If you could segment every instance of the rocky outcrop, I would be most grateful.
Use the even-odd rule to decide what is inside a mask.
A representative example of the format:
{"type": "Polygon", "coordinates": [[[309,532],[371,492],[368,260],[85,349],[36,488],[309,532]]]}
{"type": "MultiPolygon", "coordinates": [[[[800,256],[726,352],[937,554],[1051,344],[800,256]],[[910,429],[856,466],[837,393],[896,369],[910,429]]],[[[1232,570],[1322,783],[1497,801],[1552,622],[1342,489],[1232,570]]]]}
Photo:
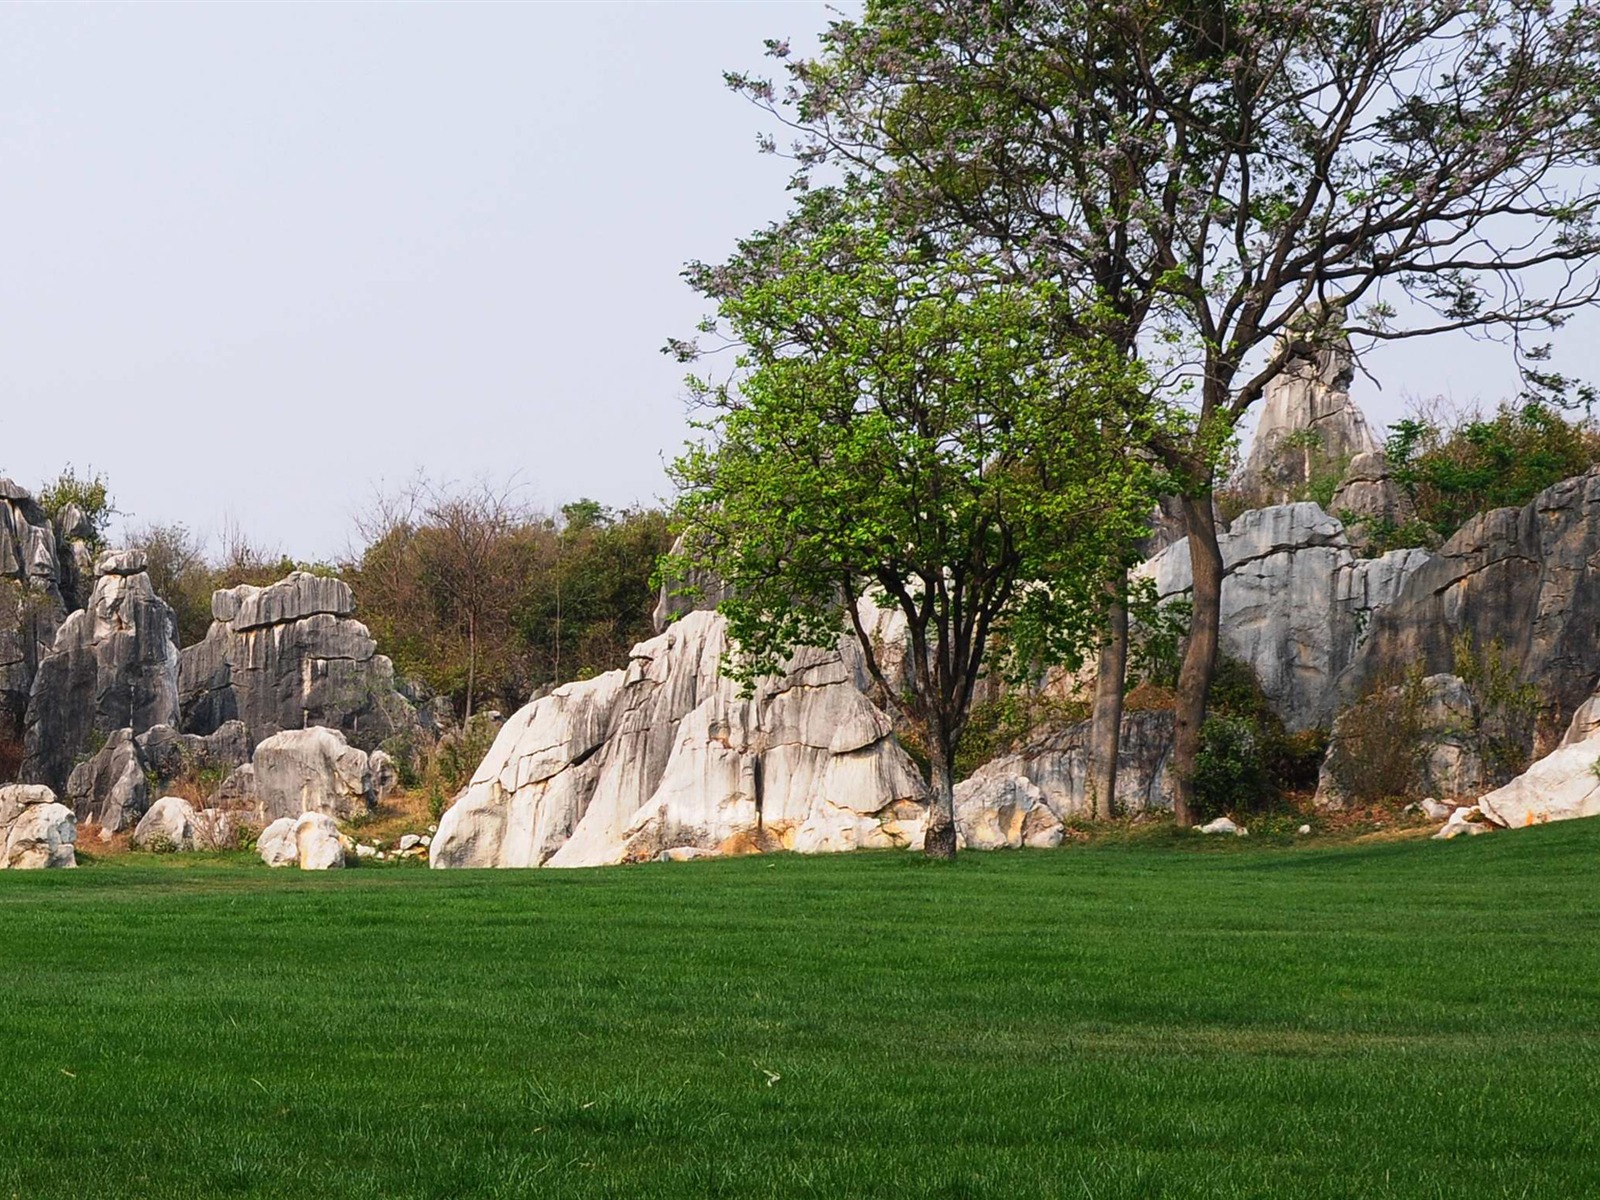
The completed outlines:
{"type": "Polygon", "coordinates": [[[253,745],[285,730],[321,725],[342,731],[353,744],[370,749],[395,733],[415,727],[417,714],[397,689],[391,661],[379,653],[367,628],[353,617],[355,602],[349,587],[341,581],[298,571],[264,589],[245,585],[213,594],[213,623],[204,640],[182,651],[179,675],[183,731],[205,736],[233,719],[244,723],[253,745]]]}
{"type": "Polygon", "coordinates": [[[8,479],[0,478],[0,730],[8,732],[22,728],[32,684],[40,661],[48,653],[67,610],[59,585],[61,571],[54,528],[31,494],[8,479]]]}
{"type": "Polygon", "coordinates": [[[56,795],[44,785],[2,785],[0,789],[0,869],[75,868],[76,824],[71,810],[56,802],[56,795]]]}
{"type": "Polygon", "coordinates": [[[1339,682],[1339,698],[1348,703],[1366,694],[1377,680],[1419,664],[1428,673],[1457,672],[1455,643],[1462,638],[1480,654],[1497,641],[1516,681],[1537,685],[1540,707],[1541,748],[1550,748],[1577,709],[1593,694],[1600,671],[1600,469],[1547,488],[1524,507],[1495,510],[1470,520],[1436,553],[1424,557],[1407,573],[1394,600],[1372,613],[1370,630],[1358,654],[1339,682]]]}
{"type": "Polygon", "coordinates": [[[1595,696],[1579,707],[1557,747],[1507,784],[1479,798],[1477,807],[1484,817],[1502,826],[1513,828],[1552,821],[1600,816],[1600,725],[1596,719],[1600,696],[1595,696]]]}
{"type": "MultiPolygon", "coordinates": [[[[1337,679],[1351,664],[1377,613],[1397,599],[1407,580],[1430,560],[1426,550],[1399,550],[1371,560],[1356,557],[1343,524],[1312,503],[1304,502],[1245,512],[1219,538],[1225,570],[1221,599],[1221,651],[1248,664],[1255,672],[1269,701],[1291,731],[1329,725],[1338,706],[1337,679]]],[[[1187,539],[1174,544],[1139,569],[1153,579],[1162,600],[1185,595],[1193,588],[1187,539]]]]}
{"type": "Polygon", "coordinates": [[[196,849],[196,828],[200,821],[200,815],[188,801],[180,797],[166,796],[152,804],[137,825],[130,841],[132,848],[157,851],[186,851],[196,849]]]}
{"type": "Polygon", "coordinates": [[[251,760],[252,748],[243,722],[230,721],[208,736],[181,733],[170,725],[158,725],[138,735],[135,741],[144,768],[163,788],[184,777],[222,777],[251,760]]]}
{"type": "MultiPolygon", "coordinates": [[[[983,766],[956,787],[958,831],[977,849],[994,840],[984,829],[996,826],[1006,831],[1005,845],[1045,844],[1051,836],[1044,815],[1032,815],[1039,802],[1055,817],[1055,840],[1059,842],[1062,822],[1094,815],[1089,790],[1089,743],[1091,724],[1087,720],[1046,735],[1017,753],[1002,756],[983,766]]],[[[1125,815],[1172,809],[1173,795],[1169,765],[1173,735],[1173,718],[1170,710],[1137,711],[1124,715],[1121,730],[1115,810],[1125,815]]]]}
{"type": "Polygon", "coordinates": [[[1478,705],[1464,681],[1451,674],[1437,674],[1420,680],[1414,690],[1405,684],[1391,686],[1369,702],[1383,705],[1375,715],[1349,709],[1334,722],[1314,801],[1318,808],[1342,808],[1350,801],[1347,784],[1351,774],[1371,765],[1373,750],[1354,731],[1365,728],[1367,737],[1405,737],[1412,760],[1405,764],[1412,777],[1388,780],[1389,794],[1420,793],[1455,800],[1476,797],[1490,779],[1482,756],[1478,705]],[[1389,729],[1374,729],[1374,719],[1409,702],[1417,710],[1392,723],[1389,729]]]}
{"type": "Polygon", "coordinates": [[[596,865],[655,858],[666,849],[748,843],[808,852],[920,844],[925,800],[920,776],[892,736],[888,720],[860,691],[845,651],[803,651],[781,678],[764,682],[747,698],[718,670],[726,645],[726,623],[719,615],[701,611],[684,616],[658,637],[633,648],[629,668],[559,688],[509,719],[466,790],[442,817],[429,854],[434,867],[596,865]]]}
{"type": "Polygon", "coordinates": [[[66,794],[78,820],[98,826],[103,840],[135,823],[149,805],[148,782],[135,737],[131,729],[115,731],[94,755],[74,768],[69,777],[66,794]]]}
{"type": "Polygon", "coordinates": [[[296,837],[297,817],[282,817],[269,823],[257,839],[257,852],[267,866],[275,868],[295,866],[299,857],[296,837]]]}
{"type": "Polygon", "coordinates": [[[309,729],[285,731],[271,736],[256,747],[252,763],[253,786],[258,818],[266,822],[313,812],[344,820],[371,811],[377,801],[367,753],[350,745],[339,731],[315,726],[309,729]]]}
{"type": "Polygon", "coordinates": [[[96,582],[87,607],[71,614],[62,624],[33,681],[27,706],[23,779],[65,789],[74,763],[97,738],[130,728],[136,734],[161,724],[175,724],[178,717],[176,623],[171,608],[154,594],[142,553],[126,552],[104,555],[96,564],[96,582]]]}

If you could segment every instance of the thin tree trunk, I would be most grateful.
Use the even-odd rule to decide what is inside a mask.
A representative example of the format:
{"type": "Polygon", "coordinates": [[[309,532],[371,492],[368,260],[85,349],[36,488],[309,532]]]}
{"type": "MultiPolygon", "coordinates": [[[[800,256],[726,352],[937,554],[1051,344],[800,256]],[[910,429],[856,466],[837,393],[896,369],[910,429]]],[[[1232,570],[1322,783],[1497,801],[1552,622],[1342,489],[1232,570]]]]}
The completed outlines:
{"type": "Polygon", "coordinates": [[[953,813],[953,771],[949,750],[935,745],[931,756],[930,805],[925,837],[924,853],[929,859],[952,860],[956,857],[956,832],[953,813]]]}
{"type": "Polygon", "coordinates": [[[469,724],[473,714],[476,660],[476,632],[475,617],[469,613],[469,665],[466,695],[465,720],[469,724]]]}
{"type": "Polygon", "coordinates": [[[1094,817],[1102,821],[1113,817],[1128,648],[1128,617],[1120,597],[1128,574],[1123,570],[1121,578],[1109,586],[1110,598],[1107,611],[1108,632],[1099,654],[1090,741],[1091,774],[1090,789],[1094,817]]]}
{"type": "Polygon", "coordinates": [[[1193,581],[1191,628],[1178,682],[1172,767],[1175,787],[1174,812],[1178,824],[1186,826],[1195,821],[1193,784],[1210,687],[1214,676],[1218,644],[1223,567],[1215,523],[1211,490],[1208,486],[1202,496],[1183,496],[1193,581]]]}

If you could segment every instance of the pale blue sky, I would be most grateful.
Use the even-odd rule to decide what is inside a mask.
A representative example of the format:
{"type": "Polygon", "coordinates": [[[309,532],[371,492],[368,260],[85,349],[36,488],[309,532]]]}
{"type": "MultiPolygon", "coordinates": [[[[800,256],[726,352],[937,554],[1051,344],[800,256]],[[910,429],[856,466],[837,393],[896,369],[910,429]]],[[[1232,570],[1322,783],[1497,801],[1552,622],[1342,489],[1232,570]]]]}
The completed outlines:
{"type": "MultiPolygon", "coordinates": [[[[829,17],[823,3],[0,6],[0,387],[0,470],[31,486],[68,462],[105,471],[132,520],[180,520],[210,535],[229,517],[255,538],[302,557],[335,556],[347,547],[352,514],[375,484],[425,469],[440,478],[521,476],[529,500],[549,508],[584,494],[615,505],[657,500],[668,491],[661,465],[685,436],[679,366],[657,353],[667,336],[689,333],[702,307],[677,278],[684,259],[721,256],[737,236],[783,212],[785,165],[755,152],[762,115],[723,89],[721,71],[760,65],[763,36],[792,36],[801,49],[829,17]]],[[[1407,393],[1494,399],[1514,383],[1504,352],[1450,341],[1382,350],[1369,361],[1386,391],[1360,380],[1356,395],[1379,425],[1395,417],[1407,393]]],[[[1594,376],[1600,355],[1571,339],[1558,367],[1594,376]]]]}

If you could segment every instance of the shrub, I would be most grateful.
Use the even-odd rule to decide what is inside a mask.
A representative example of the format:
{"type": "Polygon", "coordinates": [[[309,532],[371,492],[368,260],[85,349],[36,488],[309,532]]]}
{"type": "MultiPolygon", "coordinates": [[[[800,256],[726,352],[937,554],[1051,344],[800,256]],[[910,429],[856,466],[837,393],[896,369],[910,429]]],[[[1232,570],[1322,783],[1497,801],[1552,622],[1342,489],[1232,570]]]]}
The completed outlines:
{"type": "Polygon", "coordinates": [[[1477,748],[1490,779],[1497,784],[1509,781],[1530,766],[1539,712],[1538,689],[1531,683],[1518,683],[1516,670],[1506,659],[1504,643],[1495,638],[1480,648],[1474,646],[1471,632],[1463,631],[1452,642],[1454,669],[1473,698],[1479,713],[1477,748]]]}
{"type": "Polygon", "coordinates": [[[1424,748],[1422,737],[1427,694],[1421,667],[1416,667],[1397,680],[1393,675],[1380,678],[1370,693],[1340,716],[1338,734],[1328,765],[1339,788],[1352,799],[1367,804],[1394,797],[1416,798],[1422,786],[1424,748]]]}
{"type": "Polygon", "coordinates": [[[1196,762],[1194,785],[1195,804],[1202,820],[1208,820],[1226,813],[1258,812],[1268,806],[1279,794],[1267,769],[1268,756],[1257,724],[1249,718],[1215,713],[1207,718],[1201,732],[1201,747],[1196,762]]]}

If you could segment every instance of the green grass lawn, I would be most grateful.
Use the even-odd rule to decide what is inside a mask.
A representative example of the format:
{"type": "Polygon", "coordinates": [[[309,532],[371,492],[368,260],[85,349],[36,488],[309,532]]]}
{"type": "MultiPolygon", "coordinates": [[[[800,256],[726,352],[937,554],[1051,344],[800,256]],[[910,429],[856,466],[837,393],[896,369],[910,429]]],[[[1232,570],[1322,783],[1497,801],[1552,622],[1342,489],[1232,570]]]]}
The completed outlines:
{"type": "Polygon", "coordinates": [[[1600,1194],[1600,820],[1460,841],[1290,850],[1231,843],[1184,850],[1167,841],[965,856],[951,868],[896,854],[764,858],[580,872],[270,871],[242,860],[124,859],[62,873],[0,873],[0,1197],[550,1197],[583,1196],[1582,1197],[1600,1194]]]}

